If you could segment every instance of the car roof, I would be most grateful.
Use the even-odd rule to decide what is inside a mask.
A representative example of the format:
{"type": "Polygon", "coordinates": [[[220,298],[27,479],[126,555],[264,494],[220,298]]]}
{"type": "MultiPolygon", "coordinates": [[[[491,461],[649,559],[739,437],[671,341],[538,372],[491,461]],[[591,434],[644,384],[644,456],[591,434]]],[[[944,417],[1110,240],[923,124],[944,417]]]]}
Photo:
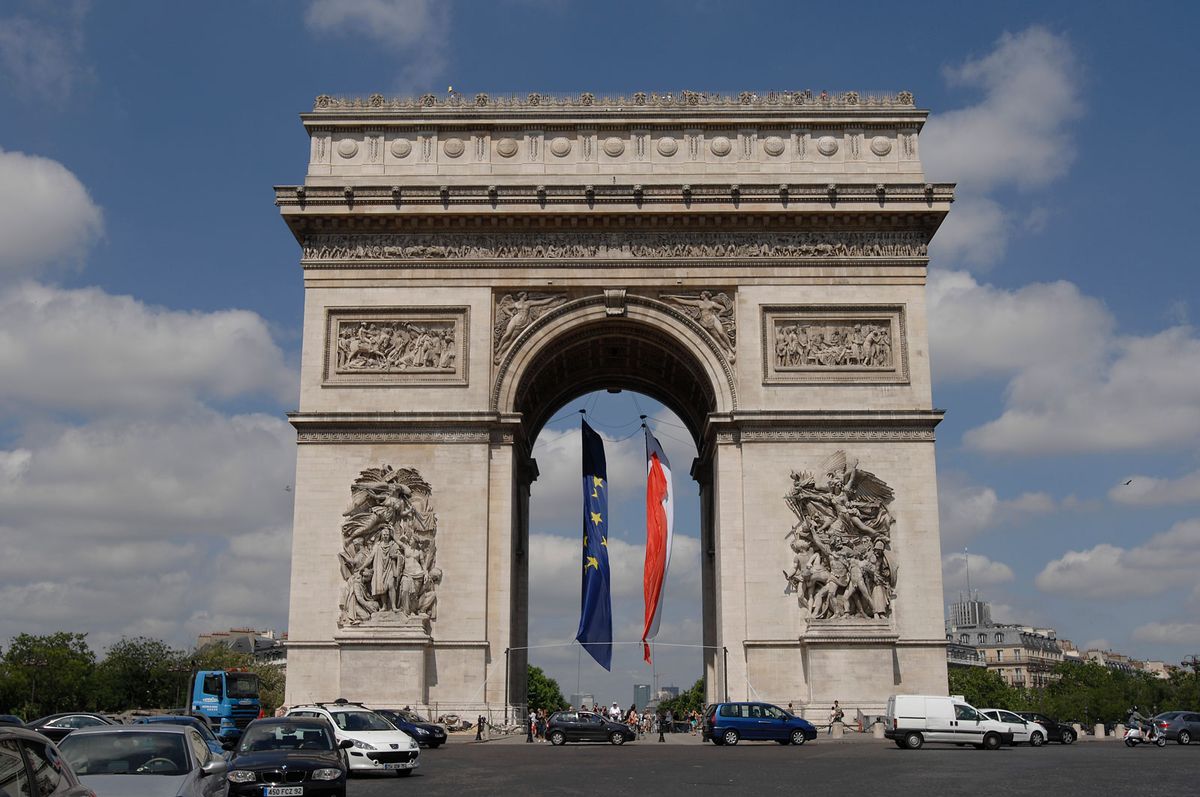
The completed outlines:
{"type": "Polygon", "coordinates": [[[88,727],[74,730],[69,736],[84,735],[146,733],[184,734],[195,729],[189,726],[178,725],[165,723],[158,723],[153,727],[148,727],[144,725],[116,725],[88,727]]]}
{"type": "Polygon", "coordinates": [[[49,744],[54,744],[52,740],[40,733],[30,729],[12,725],[0,725],[0,739],[12,739],[17,738],[49,744]]]}
{"type": "Polygon", "coordinates": [[[301,717],[289,716],[287,717],[273,717],[254,720],[252,724],[256,727],[271,725],[298,726],[328,728],[328,723],[324,718],[301,717]]]}
{"type": "Polygon", "coordinates": [[[155,716],[139,717],[134,720],[132,724],[150,724],[154,723],[179,724],[191,724],[204,721],[196,717],[185,715],[157,715],[155,716]]]}

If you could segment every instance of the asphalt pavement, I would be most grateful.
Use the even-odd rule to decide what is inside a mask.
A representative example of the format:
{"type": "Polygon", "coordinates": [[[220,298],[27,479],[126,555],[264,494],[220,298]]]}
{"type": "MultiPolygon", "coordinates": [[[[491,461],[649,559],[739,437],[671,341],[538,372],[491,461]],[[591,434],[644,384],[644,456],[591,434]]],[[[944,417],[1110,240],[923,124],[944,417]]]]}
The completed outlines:
{"type": "Polygon", "coordinates": [[[888,796],[1052,794],[1056,797],[1099,797],[1118,793],[1179,795],[1200,793],[1200,745],[1126,748],[1120,741],[1082,741],[1070,746],[1048,745],[1035,749],[1026,746],[990,751],[932,745],[916,751],[900,750],[890,741],[859,737],[835,740],[823,736],[798,748],[763,741],[719,748],[688,735],[679,735],[660,745],[654,736],[617,747],[606,744],[570,744],[559,747],[512,738],[477,744],[459,736],[437,750],[421,750],[421,766],[411,777],[355,776],[347,793],[352,797],[401,794],[450,795],[636,794],[640,797],[693,794],[732,788],[741,793],[879,793],[888,796]]]}

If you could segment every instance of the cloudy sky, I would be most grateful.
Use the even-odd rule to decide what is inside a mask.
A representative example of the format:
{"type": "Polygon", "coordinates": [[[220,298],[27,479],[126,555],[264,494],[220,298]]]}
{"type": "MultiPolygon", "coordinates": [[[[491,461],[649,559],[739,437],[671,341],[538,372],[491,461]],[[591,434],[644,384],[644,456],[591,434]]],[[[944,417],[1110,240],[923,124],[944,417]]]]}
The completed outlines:
{"type": "MultiPolygon", "coordinates": [[[[295,407],[302,292],[297,247],[272,206],[271,186],[301,180],[309,148],[296,116],[320,93],[578,90],[909,89],[933,112],[921,143],[928,176],[960,184],[952,214],[935,242],[930,285],[935,404],[948,410],[938,447],[947,595],[964,584],[964,547],[970,550],[972,579],[1005,620],[1051,625],[1075,641],[1173,661],[1200,649],[1200,340],[1190,318],[1198,302],[1195,247],[1187,244],[1196,184],[1193,11],[1185,4],[1091,3],[1086,14],[1040,3],[969,7],[864,2],[854,8],[757,2],[421,2],[417,0],[245,0],[202,3],[0,1],[0,548],[0,643],[19,631],[87,630],[98,649],[124,634],[150,634],[184,645],[199,632],[238,624],[285,628],[294,437],[282,414],[295,407]]],[[[640,469],[641,451],[636,415],[648,413],[682,476],[693,454],[678,421],[645,398],[604,395],[570,404],[537,442],[543,477],[535,490],[532,644],[556,644],[573,636],[575,581],[576,408],[587,403],[623,474],[640,469]]],[[[680,529],[661,639],[700,641],[694,484],[680,480],[680,529]]],[[[637,638],[640,505],[635,498],[620,505],[614,559],[618,639],[637,638]]],[[[583,662],[582,688],[627,703],[630,683],[650,680],[632,649],[618,655],[612,677],[583,662]]],[[[690,683],[699,673],[698,656],[679,650],[661,655],[661,682],[690,683]]],[[[572,648],[542,648],[534,657],[574,692],[577,661],[572,648]]]]}

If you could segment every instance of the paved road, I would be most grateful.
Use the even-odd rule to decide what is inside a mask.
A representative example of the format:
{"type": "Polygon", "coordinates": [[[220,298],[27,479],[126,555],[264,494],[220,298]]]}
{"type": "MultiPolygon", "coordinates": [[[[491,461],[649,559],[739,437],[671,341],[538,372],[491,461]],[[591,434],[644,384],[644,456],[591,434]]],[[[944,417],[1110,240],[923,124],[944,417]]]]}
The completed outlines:
{"type": "Polygon", "coordinates": [[[862,739],[835,741],[822,738],[798,748],[746,742],[732,748],[716,748],[686,737],[665,745],[643,740],[623,746],[525,744],[502,741],[477,744],[454,740],[442,749],[421,751],[421,768],[408,778],[357,776],[350,784],[349,797],[404,794],[437,795],[596,795],[601,788],[605,794],[690,795],[732,787],[743,793],[881,794],[890,797],[952,795],[1050,794],[1056,797],[1095,797],[1118,793],[1180,795],[1200,792],[1200,743],[1187,748],[1171,743],[1165,748],[1126,748],[1119,742],[1083,741],[1069,747],[1050,745],[1037,749],[1022,747],[989,752],[966,748],[930,746],[918,751],[901,750],[884,740],[862,739]]]}

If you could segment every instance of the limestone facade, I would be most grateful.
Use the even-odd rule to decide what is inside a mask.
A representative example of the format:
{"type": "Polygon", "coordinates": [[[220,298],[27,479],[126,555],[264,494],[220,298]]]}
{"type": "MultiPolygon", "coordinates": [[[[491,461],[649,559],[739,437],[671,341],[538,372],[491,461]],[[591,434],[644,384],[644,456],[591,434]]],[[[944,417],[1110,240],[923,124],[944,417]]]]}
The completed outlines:
{"type": "MultiPolygon", "coordinates": [[[[529,451],[541,427],[564,403],[589,390],[614,387],[643,391],[673,408],[694,433],[700,454],[690,470],[701,491],[706,684],[710,700],[759,698],[823,712],[832,701],[877,712],[892,692],[946,692],[934,442],[925,300],[927,246],[953,200],[953,186],[924,182],[918,137],[926,115],[906,92],[880,97],[785,92],[728,96],[682,92],[606,98],[591,95],[340,100],[323,96],[302,118],[311,143],[305,183],[276,187],[276,204],[300,246],[305,308],[297,464],[287,703],[344,698],[465,713],[524,701],[529,485],[538,475],[529,451]],[[436,497],[438,584],[435,621],[339,624],[345,592],[342,527],[353,484],[365,470],[387,467],[417,471],[436,497]],[[873,510],[852,500],[843,513],[813,520],[807,537],[845,542],[836,565],[809,546],[813,586],[844,580],[820,621],[783,577],[796,557],[791,472],[816,471],[839,451],[890,489],[886,537],[853,526],[873,510]],[[870,585],[846,600],[856,577],[870,585]]],[[[851,500],[859,476],[844,472],[851,500]]]]}

